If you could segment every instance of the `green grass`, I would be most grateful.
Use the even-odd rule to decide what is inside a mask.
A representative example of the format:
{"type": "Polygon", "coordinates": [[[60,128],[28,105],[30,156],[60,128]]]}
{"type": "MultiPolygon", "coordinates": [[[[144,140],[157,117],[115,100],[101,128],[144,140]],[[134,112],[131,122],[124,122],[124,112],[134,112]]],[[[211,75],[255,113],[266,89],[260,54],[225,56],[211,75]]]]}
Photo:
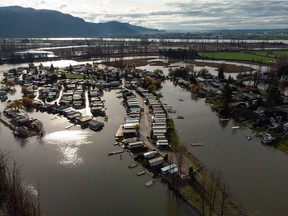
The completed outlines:
{"type": "MultiPolygon", "coordinates": [[[[69,79],[84,79],[84,77],[85,75],[80,73],[69,73],[63,72],[66,74],[66,78],[69,79]]],[[[62,75],[60,74],[64,73],[60,71],[58,72],[54,72],[55,75],[60,76],[62,75]]],[[[87,80],[88,79],[93,79],[93,78],[86,75],[87,80]]]]}
{"type": "Polygon", "coordinates": [[[274,62],[276,61],[276,58],[269,57],[265,56],[247,53],[237,52],[202,52],[198,54],[202,57],[214,59],[229,60],[235,60],[248,61],[265,63],[274,62]]]}
{"type": "Polygon", "coordinates": [[[288,50],[280,50],[278,51],[273,51],[273,53],[281,55],[287,55],[288,57],[288,50]]]}
{"type": "Polygon", "coordinates": [[[177,147],[175,146],[179,146],[179,138],[176,131],[174,126],[174,122],[173,119],[168,119],[168,124],[169,128],[167,138],[168,136],[168,140],[171,145],[177,147]]]}
{"type": "MultiPolygon", "coordinates": [[[[255,51],[257,52],[253,52],[253,54],[261,56],[268,56],[269,54],[269,52],[267,51],[255,51]]],[[[270,57],[271,57],[271,56],[270,55],[270,57]]]]}
{"type": "Polygon", "coordinates": [[[264,56],[268,57],[275,58],[279,57],[279,55],[286,55],[284,56],[288,55],[288,50],[281,50],[275,51],[275,50],[273,51],[258,51],[254,52],[255,55],[264,56]]]}
{"type": "MultiPolygon", "coordinates": [[[[65,73],[67,79],[83,79],[84,75],[82,74],[68,73],[64,72],[65,73]]],[[[58,71],[60,72],[54,72],[55,75],[60,76],[62,75],[60,74],[64,73],[62,72],[58,71]]]]}
{"type": "Polygon", "coordinates": [[[288,154],[288,138],[287,137],[277,140],[275,145],[274,146],[278,149],[282,151],[283,151],[283,152],[288,154]]]}

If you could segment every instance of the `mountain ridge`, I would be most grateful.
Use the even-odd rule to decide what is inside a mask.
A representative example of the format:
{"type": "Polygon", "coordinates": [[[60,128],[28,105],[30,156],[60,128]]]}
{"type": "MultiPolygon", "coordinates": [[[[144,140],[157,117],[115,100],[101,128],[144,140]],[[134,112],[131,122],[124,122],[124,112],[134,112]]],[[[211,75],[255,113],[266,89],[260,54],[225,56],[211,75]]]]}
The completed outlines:
{"type": "Polygon", "coordinates": [[[96,23],[86,22],[84,19],[67,14],[62,13],[54,10],[47,10],[43,9],[39,10],[31,8],[25,8],[18,6],[11,6],[7,7],[0,7],[0,37],[5,38],[44,37],[81,37],[114,36],[150,34],[159,34],[165,32],[157,29],[153,29],[132,25],[128,23],[122,23],[117,21],[113,21],[102,23],[96,23]]]}

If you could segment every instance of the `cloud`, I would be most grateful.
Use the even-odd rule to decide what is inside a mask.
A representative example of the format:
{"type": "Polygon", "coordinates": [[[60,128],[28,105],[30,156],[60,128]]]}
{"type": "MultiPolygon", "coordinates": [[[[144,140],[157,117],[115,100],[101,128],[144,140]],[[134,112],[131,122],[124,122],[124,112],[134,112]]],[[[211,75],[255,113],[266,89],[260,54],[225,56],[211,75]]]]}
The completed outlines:
{"type": "Polygon", "coordinates": [[[288,28],[288,7],[287,0],[243,0],[239,1],[235,0],[160,0],[132,0],[87,0],[83,1],[69,0],[62,0],[61,2],[54,0],[35,0],[31,1],[21,0],[3,0],[0,4],[4,6],[17,4],[26,7],[34,7],[38,9],[47,9],[58,10],[84,19],[89,22],[103,22],[115,20],[117,21],[140,25],[151,28],[187,30],[226,29],[239,29],[252,28],[256,29],[263,28],[288,28]]]}
{"type": "MultiPolygon", "coordinates": [[[[283,27],[283,20],[287,20],[288,16],[288,6],[287,1],[270,1],[266,0],[262,1],[246,1],[248,0],[236,1],[227,0],[221,1],[208,1],[189,1],[185,3],[167,3],[167,7],[168,6],[175,9],[174,13],[184,17],[190,17],[191,19],[190,27],[196,26],[195,27],[199,26],[199,23],[207,27],[208,26],[213,29],[226,28],[228,29],[233,28],[264,28],[262,27],[268,28],[287,27],[288,23],[283,27]],[[207,22],[199,20],[195,20],[195,17],[209,18],[207,22]],[[195,24],[194,21],[198,21],[195,24]]],[[[185,21],[180,23],[184,24],[185,21]]]]}

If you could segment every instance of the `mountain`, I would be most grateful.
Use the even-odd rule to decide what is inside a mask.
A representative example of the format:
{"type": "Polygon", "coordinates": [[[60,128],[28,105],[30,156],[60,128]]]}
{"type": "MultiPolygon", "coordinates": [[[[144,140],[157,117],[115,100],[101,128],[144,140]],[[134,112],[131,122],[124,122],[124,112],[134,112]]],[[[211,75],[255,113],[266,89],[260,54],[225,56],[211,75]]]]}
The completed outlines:
{"type": "Polygon", "coordinates": [[[38,10],[30,8],[25,8],[17,6],[12,6],[8,7],[0,7],[0,38],[9,38],[42,37],[87,37],[102,36],[129,35],[152,34],[156,34],[163,33],[163,31],[131,25],[127,23],[123,23],[114,21],[103,23],[90,23],[80,18],[72,16],[68,14],[64,14],[58,11],[50,10],[38,10]]]}

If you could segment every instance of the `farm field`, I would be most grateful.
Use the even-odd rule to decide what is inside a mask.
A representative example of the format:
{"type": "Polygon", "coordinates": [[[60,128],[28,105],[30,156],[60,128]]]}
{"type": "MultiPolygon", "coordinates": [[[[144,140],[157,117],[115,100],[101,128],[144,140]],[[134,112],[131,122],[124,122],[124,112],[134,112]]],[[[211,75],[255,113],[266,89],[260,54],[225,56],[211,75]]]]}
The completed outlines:
{"type": "Polygon", "coordinates": [[[262,63],[266,63],[275,62],[276,60],[277,59],[273,57],[269,57],[262,55],[249,53],[237,52],[202,52],[198,54],[201,56],[201,57],[213,59],[230,60],[249,61],[262,63]]]}

